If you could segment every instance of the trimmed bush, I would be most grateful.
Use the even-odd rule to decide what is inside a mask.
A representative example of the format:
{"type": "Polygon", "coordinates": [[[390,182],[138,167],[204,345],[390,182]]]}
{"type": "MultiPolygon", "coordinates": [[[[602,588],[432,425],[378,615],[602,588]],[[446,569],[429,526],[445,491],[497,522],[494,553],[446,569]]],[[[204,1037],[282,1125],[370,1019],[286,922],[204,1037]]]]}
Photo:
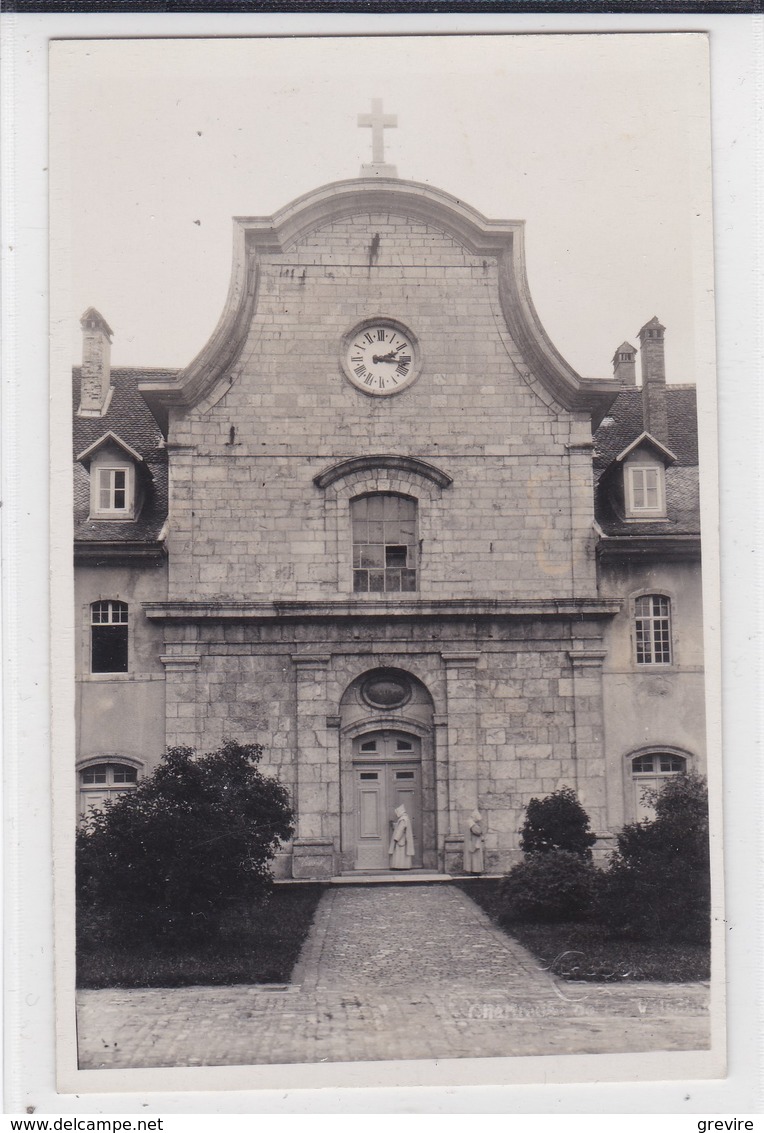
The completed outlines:
{"type": "Polygon", "coordinates": [[[197,758],[190,747],[169,748],[161,765],[134,789],[90,814],[77,834],[77,896],[95,915],[103,914],[106,930],[120,940],[176,940],[180,937],[210,938],[216,934],[222,914],[230,905],[261,900],[271,887],[270,863],[280,842],[292,836],[293,816],[286,787],[258,771],[262,747],[226,741],[220,750],[197,758]]]}
{"type": "Polygon", "coordinates": [[[596,909],[598,918],[611,932],[633,939],[667,940],[672,942],[707,943],[710,933],[710,881],[707,791],[704,778],[691,773],[667,780],[655,800],[655,819],[626,826],[617,837],[618,848],[600,881],[596,909]]]}
{"type": "Polygon", "coordinates": [[[597,872],[592,864],[580,855],[566,850],[552,849],[546,852],[529,855],[525,861],[512,868],[501,883],[496,908],[497,919],[504,925],[522,922],[537,923],[584,920],[589,914],[593,899],[597,872]]]}
{"type": "Polygon", "coordinates": [[[596,835],[591,831],[589,818],[579,801],[575,791],[569,787],[564,787],[542,799],[532,798],[526,809],[526,818],[522,828],[520,846],[525,854],[539,854],[561,850],[591,860],[591,847],[596,841],[596,835]]]}

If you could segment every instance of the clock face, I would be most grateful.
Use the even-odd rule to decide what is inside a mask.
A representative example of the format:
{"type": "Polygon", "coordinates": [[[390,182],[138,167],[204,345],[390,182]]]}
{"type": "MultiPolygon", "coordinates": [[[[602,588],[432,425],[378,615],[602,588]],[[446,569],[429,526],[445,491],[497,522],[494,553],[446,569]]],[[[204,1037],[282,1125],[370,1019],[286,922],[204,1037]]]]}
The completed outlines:
{"type": "Polygon", "coordinates": [[[344,338],[342,356],[343,368],[348,379],[360,390],[374,396],[386,396],[394,394],[409,386],[418,375],[418,348],[415,340],[405,327],[393,320],[377,319],[366,321],[344,338]]]}

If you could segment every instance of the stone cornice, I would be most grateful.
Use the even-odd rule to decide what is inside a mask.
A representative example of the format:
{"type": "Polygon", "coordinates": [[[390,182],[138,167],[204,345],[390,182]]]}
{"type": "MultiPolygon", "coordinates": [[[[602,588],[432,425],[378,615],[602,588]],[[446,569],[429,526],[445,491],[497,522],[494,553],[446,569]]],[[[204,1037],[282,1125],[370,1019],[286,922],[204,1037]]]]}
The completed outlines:
{"type": "Polygon", "coordinates": [[[192,671],[198,668],[201,660],[199,654],[164,654],[159,657],[161,663],[165,666],[166,671],[192,671]]]}
{"type": "Polygon", "coordinates": [[[294,666],[304,669],[320,669],[325,668],[329,665],[331,658],[329,654],[291,654],[291,660],[294,666]]]}
{"type": "Polygon", "coordinates": [[[607,651],[603,650],[595,650],[577,649],[568,651],[568,656],[574,669],[600,669],[607,655],[607,651]]]}
{"type": "MultiPolygon", "coordinates": [[[[179,620],[215,619],[220,620],[265,620],[323,618],[348,618],[489,617],[525,618],[552,617],[576,618],[587,617],[612,617],[621,609],[621,601],[616,599],[571,598],[530,600],[513,599],[497,600],[465,599],[370,601],[355,600],[260,602],[222,600],[210,601],[149,602],[142,604],[147,617],[152,619],[179,620]]],[[[306,660],[315,660],[311,655],[304,655],[306,660]]]]}
{"type": "Polygon", "coordinates": [[[641,559],[654,558],[669,561],[688,560],[699,561],[701,557],[701,539],[699,534],[659,534],[650,535],[601,536],[597,544],[597,554],[601,560],[633,558],[641,559]]]}
{"type": "Polygon", "coordinates": [[[446,665],[463,666],[473,666],[477,664],[480,656],[480,652],[470,652],[460,651],[458,652],[447,652],[441,653],[441,658],[446,665]]]}
{"type": "Polygon", "coordinates": [[[589,412],[598,422],[621,389],[611,380],[585,379],[578,375],[552,344],[539,319],[530,296],[524,257],[524,221],[490,220],[455,197],[425,184],[382,178],[334,182],[302,196],[270,217],[239,217],[234,219],[234,249],[231,281],[225,307],[212,337],[193,361],[174,378],[147,379],[138,386],[151,408],[162,417],[169,406],[188,407],[197,403],[226,375],[229,383],[233,380],[229,372],[239,356],[256,307],[260,258],[287,253],[300,239],[324,224],[369,211],[403,215],[445,231],[474,255],[496,257],[499,267],[499,301],[506,325],[532,372],[554,400],[568,410],[589,412]]]}
{"type": "Polygon", "coordinates": [[[111,565],[118,565],[123,562],[140,562],[157,565],[163,563],[167,557],[167,551],[164,542],[117,541],[113,542],[74,542],[74,565],[92,565],[102,562],[107,562],[111,565]]]}

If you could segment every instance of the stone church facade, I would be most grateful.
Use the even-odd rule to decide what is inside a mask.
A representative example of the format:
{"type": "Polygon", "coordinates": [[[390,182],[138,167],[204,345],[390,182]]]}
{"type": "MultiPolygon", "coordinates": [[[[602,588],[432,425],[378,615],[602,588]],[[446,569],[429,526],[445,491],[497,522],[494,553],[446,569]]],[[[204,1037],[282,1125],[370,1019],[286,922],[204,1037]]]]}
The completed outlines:
{"type": "Polygon", "coordinates": [[[278,855],[277,875],[304,879],[387,869],[391,817],[402,801],[413,818],[417,869],[459,873],[469,814],[477,807],[484,818],[487,870],[501,872],[518,859],[518,830],[528,801],[568,784],[576,790],[606,851],[619,827],[643,814],[642,789],[686,768],[705,768],[697,449],[693,387],[665,384],[662,325],[654,318],[640,332],[642,385],[636,385],[636,350],[626,342],[616,353],[612,379],[584,380],[561,358],[538,321],[527,287],[521,222],[490,221],[442,191],[385,175],[321,187],[271,217],[236,219],[233,275],[226,307],[210,342],[187,368],[177,372],[112,369],[108,358],[111,329],[93,308],[83,316],[84,354],[74,380],[78,769],[82,810],[130,787],[156,765],[166,744],[213,750],[225,737],[264,745],[263,768],[288,786],[297,814],[296,838],[278,855]]]}

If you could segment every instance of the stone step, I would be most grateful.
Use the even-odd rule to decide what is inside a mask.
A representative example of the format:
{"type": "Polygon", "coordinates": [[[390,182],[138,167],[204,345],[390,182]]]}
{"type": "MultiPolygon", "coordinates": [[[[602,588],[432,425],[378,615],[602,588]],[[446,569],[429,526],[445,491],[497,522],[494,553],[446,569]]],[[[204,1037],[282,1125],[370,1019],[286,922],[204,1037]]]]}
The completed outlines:
{"type": "Polygon", "coordinates": [[[373,885],[428,884],[454,881],[452,875],[433,871],[412,869],[407,871],[365,871],[357,870],[344,872],[327,879],[301,879],[287,878],[274,880],[275,886],[290,885],[373,885]]]}
{"type": "Polygon", "coordinates": [[[403,884],[417,884],[447,882],[452,880],[452,875],[421,869],[412,869],[403,871],[370,871],[361,870],[345,871],[331,878],[329,884],[336,885],[403,884]]]}

